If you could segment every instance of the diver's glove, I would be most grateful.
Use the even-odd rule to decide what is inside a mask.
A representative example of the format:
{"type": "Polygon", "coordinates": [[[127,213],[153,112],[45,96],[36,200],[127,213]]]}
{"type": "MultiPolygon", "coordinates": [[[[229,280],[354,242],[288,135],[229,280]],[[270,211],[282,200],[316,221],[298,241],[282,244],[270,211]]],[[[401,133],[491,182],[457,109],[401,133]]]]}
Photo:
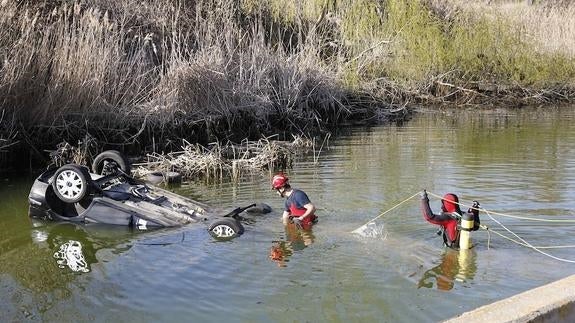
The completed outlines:
{"type": "Polygon", "coordinates": [[[424,189],[421,194],[421,199],[428,199],[427,193],[425,189],[424,189]]]}

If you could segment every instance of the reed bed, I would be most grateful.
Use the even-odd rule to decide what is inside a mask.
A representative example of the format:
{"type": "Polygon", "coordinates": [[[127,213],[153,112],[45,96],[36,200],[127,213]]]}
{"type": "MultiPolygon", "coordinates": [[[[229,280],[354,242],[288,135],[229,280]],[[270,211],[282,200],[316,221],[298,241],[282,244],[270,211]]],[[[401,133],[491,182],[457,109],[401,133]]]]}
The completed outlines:
{"type": "Polygon", "coordinates": [[[64,165],[72,163],[82,165],[91,165],[91,163],[98,153],[98,144],[95,138],[87,135],[84,139],[78,142],[77,147],[65,141],[58,144],[55,150],[49,151],[50,161],[49,167],[60,167],[64,165]]]}
{"type": "Polygon", "coordinates": [[[119,149],[170,150],[182,139],[203,144],[216,141],[257,139],[277,132],[307,134],[318,128],[334,127],[353,120],[363,122],[386,121],[401,117],[409,117],[409,113],[394,114],[398,106],[408,109],[410,103],[503,104],[524,104],[572,100],[575,86],[575,60],[572,47],[573,5],[523,5],[508,1],[481,3],[474,7],[464,0],[347,0],[341,1],[303,0],[292,2],[273,0],[201,0],[49,1],[45,2],[0,0],[0,110],[14,118],[14,129],[0,128],[0,145],[12,149],[7,140],[27,146],[22,151],[37,151],[37,155],[63,141],[76,142],[89,134],[103,145],[119,149]],[[512,20],[496,11],[505,8],[512,20]]]}
{"type": "Polygon", "coordinates": [[[175,172],[179,173],[185,178],[193,178],[218,179],[228,175],[237,179],[241,174],[264,170],[285,169],[290,168],[296,154],[307,150],[313,146],[313,140],[302,137],[296,136],[293,141],[280,141],[264,138],[257,141],[245,141],[239,144],[227,143],[228,144],[215,143],[207,147],[197,144],[193,144],[185,141],[180,151],[165,154],[155,153],[148,154],[145,162],[134,164],[133,172],[136,176],[144,178],[151,173],[162,173],[175,172]]]}
{"type": "Polygon", "coordinates": [[[11,146],[18,144],[17,138],[18,134],[16,131],[17,127],[15,123],[15,118],[9,118],[5,115],[4,111],[0,111],[0,153],[7,153],[11,146]]]}
{"type": "Polygon", "coordinates": [[[504,18],[520,28],[525,39],[533,45],[533,49],[545,53],[562,53],[569,57],[575,57],[575,43],[572,38],[575,33],[575,4],[571,1],[558,0],[554,1],[492,1],[448,0],[452,7],[451,11],[458,10],[464,10],[470,12],[482,12],[493,19],[497,19],[504,18]]]}

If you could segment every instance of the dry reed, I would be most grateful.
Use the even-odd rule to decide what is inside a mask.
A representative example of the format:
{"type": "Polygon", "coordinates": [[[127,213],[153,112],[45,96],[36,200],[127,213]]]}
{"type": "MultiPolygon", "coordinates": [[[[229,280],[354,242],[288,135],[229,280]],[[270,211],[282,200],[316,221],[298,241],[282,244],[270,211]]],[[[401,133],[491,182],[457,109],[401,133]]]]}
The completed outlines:
{"type": "Polygon", "coordinates": [[[4,109],[0,113],[0,153],[4,153],[8,152],[9,148],[14,145],[18,144],[17,136],[18,134],[16,129],[15,120],[14,118],[7,119],[4,109]]]}
{"type": "MultiPolygon", "coordinates": [[[[426,2],[397,0],[377,1],[372,0],[342,1],[305,0],[287,4],[280,0],[110,1],[23,2],[12,0],[0,0],[0,109],[13,116],[18,127],[16,139],[40,150],[62,141],[76,142],[90,132],[101,143],[147,147],[151,143],[169,143],[182,138],[207,142],[229,138],[260,138],[279,129],[303,134],[327,125],[337,125],[350,120],[387,120],[406,115],[390,113],[391,109],[415,101],[426,102],[429,98],[466,104],[499,95],[510,101],[523,98],[536,102],[569,96],[575,73],[571,59],[552,60],[534,55],[523,42],[524,35],[515,39],[504,30],[508,25],[486,26],[485,33],[504,31],[504,37],[481,37],[481,30],[474,32],[474,27],[485,27],[468,21],[457,3],[470,4],[461,0],[430,0],[426,2]],[[515,90],[481,91],[474,81],[519,84],[515,90]],[[550,93],[525,89],[530,84],[543,84],[550,93]]],[[[565,52],[572,56],[572,5],[560,10],[553,7],[531,6],[511,14],[542,50],[565,52]]]]}
{"type": "Polygon", "coordinates": [[[209,179],[220,178],[226,175],[230,175],[234,178],[238,178],[242,173],[265,170],[285,169],[291,166],[295,154],[312,146],[311,140],[301,137],[294,137],[293,142],[271,140],[267,138],[256,141],[245,141],[239,144],[230,143],[223,145],[219,143],[212,144],[209,148],[198,144],[193,144],[184,141],[181,151],[164,154],[154,153],[148,154],[145,162],[134,164],[133,172],[136,176],[143,177],[150,173],[159,172],[163,173],[172,172],[178,172],[185,178],[203,177],[209,179]]]}
{"type": "Polygon", "coordinates": [[[348,115],[342,103],[345,92],[336,80],[335,72],[322,62],[311,31],[297,53],[267,43],[267,32],[257,15],[243,19],[235,0],[181,2],[163,1],[84,2],[68,5],[64,4],[36,10],[32,5],[19,5],[14,1],[3,1],[0,16],[0,107],[15,114],[28,136],[30,145],[49,146],[64,139],[74,141],[88,133],[94,134],[102,143],[143,142],[153,137],[158,143],[167,138],[174,139],[170,133],[192,128],[205,131],[216,139],[220,132],[234,132],[236,128],[255,123],[253,136],[279,128],[292,128],[304,132],[308,122],[320,124],[334,123],[348,115]]]}
{"type": "Polygon", "coordinates": [[[478,12],[494,17],[502,17],[520,28],[527,41],[533,42],[534,48],[542,52],[563,53],[571,57],[575,57],[575,44],[573,36],[575,33],[575,4],[570,1],[496,1],[444,0],[433,2],[437,3],[447,2],[451,4],[449,11],[463,10],[477,13],[478,12]]]}

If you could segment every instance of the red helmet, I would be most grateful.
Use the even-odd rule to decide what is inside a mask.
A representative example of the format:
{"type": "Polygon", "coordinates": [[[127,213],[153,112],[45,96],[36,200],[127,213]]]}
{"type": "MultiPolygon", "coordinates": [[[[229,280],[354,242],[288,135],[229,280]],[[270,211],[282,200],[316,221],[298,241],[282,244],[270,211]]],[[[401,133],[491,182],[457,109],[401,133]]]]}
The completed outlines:
{"type": "Polygon", "coordinates": [[[287,176],[281,173],[280,173],[276,175],[275,175],[272,180],[272,189],[278,189],[283,187],[288,183],[288,179],[289,180],[287,176]]]}
{"type": "Polygon", "coordinates": [[[448,193],[443,196],[442,201],[442,210],[445,212],[453,213],[454,212],[461,213],[459,206],[459,201],[457,195],[456,195],[452,193],[448,193]]]}

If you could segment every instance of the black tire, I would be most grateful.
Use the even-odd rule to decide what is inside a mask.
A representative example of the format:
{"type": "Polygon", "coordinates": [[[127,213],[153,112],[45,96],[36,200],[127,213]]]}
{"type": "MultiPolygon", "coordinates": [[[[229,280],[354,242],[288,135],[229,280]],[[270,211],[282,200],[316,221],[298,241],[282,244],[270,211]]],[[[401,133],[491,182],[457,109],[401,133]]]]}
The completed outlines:
{"type": "Polygon", "coordinates": [[[171,171],[169,172],[167,172],[165,176],[167,180],[167,183],[172,184],[178,184],[182,182],[182,176],[180,173],[171,171]]]}
{"type": "Polygon", "coordinates": [[[178,184],[182,182],[182,176],[180,173],[176,172],[168,172],[164,173],[157,171],[156,172],[152,172],[147,175],[147,181],[155,185],[165,182],[169,184],[178,184]]]}
{"type": "Polygon", "coordinates": [[[268,205],[264,203],[257,203],[255,206],[247,209],[246,212],[252,214],[266,214],[271,212],[272,210],[271,206],[268,205]]]}
{"type": "Polygon", "coordinates": [[[234,219],[230,218],[223,218],[215,221],[210,224],[208,230],[212,236],[218,239],[231,239],[240,236],[244,231],[242,224],[238,221],[234,219]]]}
{"type": "Polygon", "coordinates": [[[147,175],[147,181],[154,185],[157,185],[163,182],[164,181],[164,177],[162,173],[160,172],[152,172],[148,174],[147,175]]]}
{"type": "Polygon", "coordinates": [[[109,175],[114,173],[116,169],[120,169],[126,174],[130,175],[131,171],[130,163],[124,155],[118,151],[114,150],[107,150],[97,155],[92,164],[92,170],[95,174],[104,175],[109,175]]]}
{"type": "Polygon", "coordinates": [[[86,168],[82,166],[74,164],[70,164],[60,167],[54,174],[52,185],[53,191],[60,200],[66,203],[76,203],[83,199],[86,195],[90,194],[90,189],[92,185],[90,174],[86,168]]]}

